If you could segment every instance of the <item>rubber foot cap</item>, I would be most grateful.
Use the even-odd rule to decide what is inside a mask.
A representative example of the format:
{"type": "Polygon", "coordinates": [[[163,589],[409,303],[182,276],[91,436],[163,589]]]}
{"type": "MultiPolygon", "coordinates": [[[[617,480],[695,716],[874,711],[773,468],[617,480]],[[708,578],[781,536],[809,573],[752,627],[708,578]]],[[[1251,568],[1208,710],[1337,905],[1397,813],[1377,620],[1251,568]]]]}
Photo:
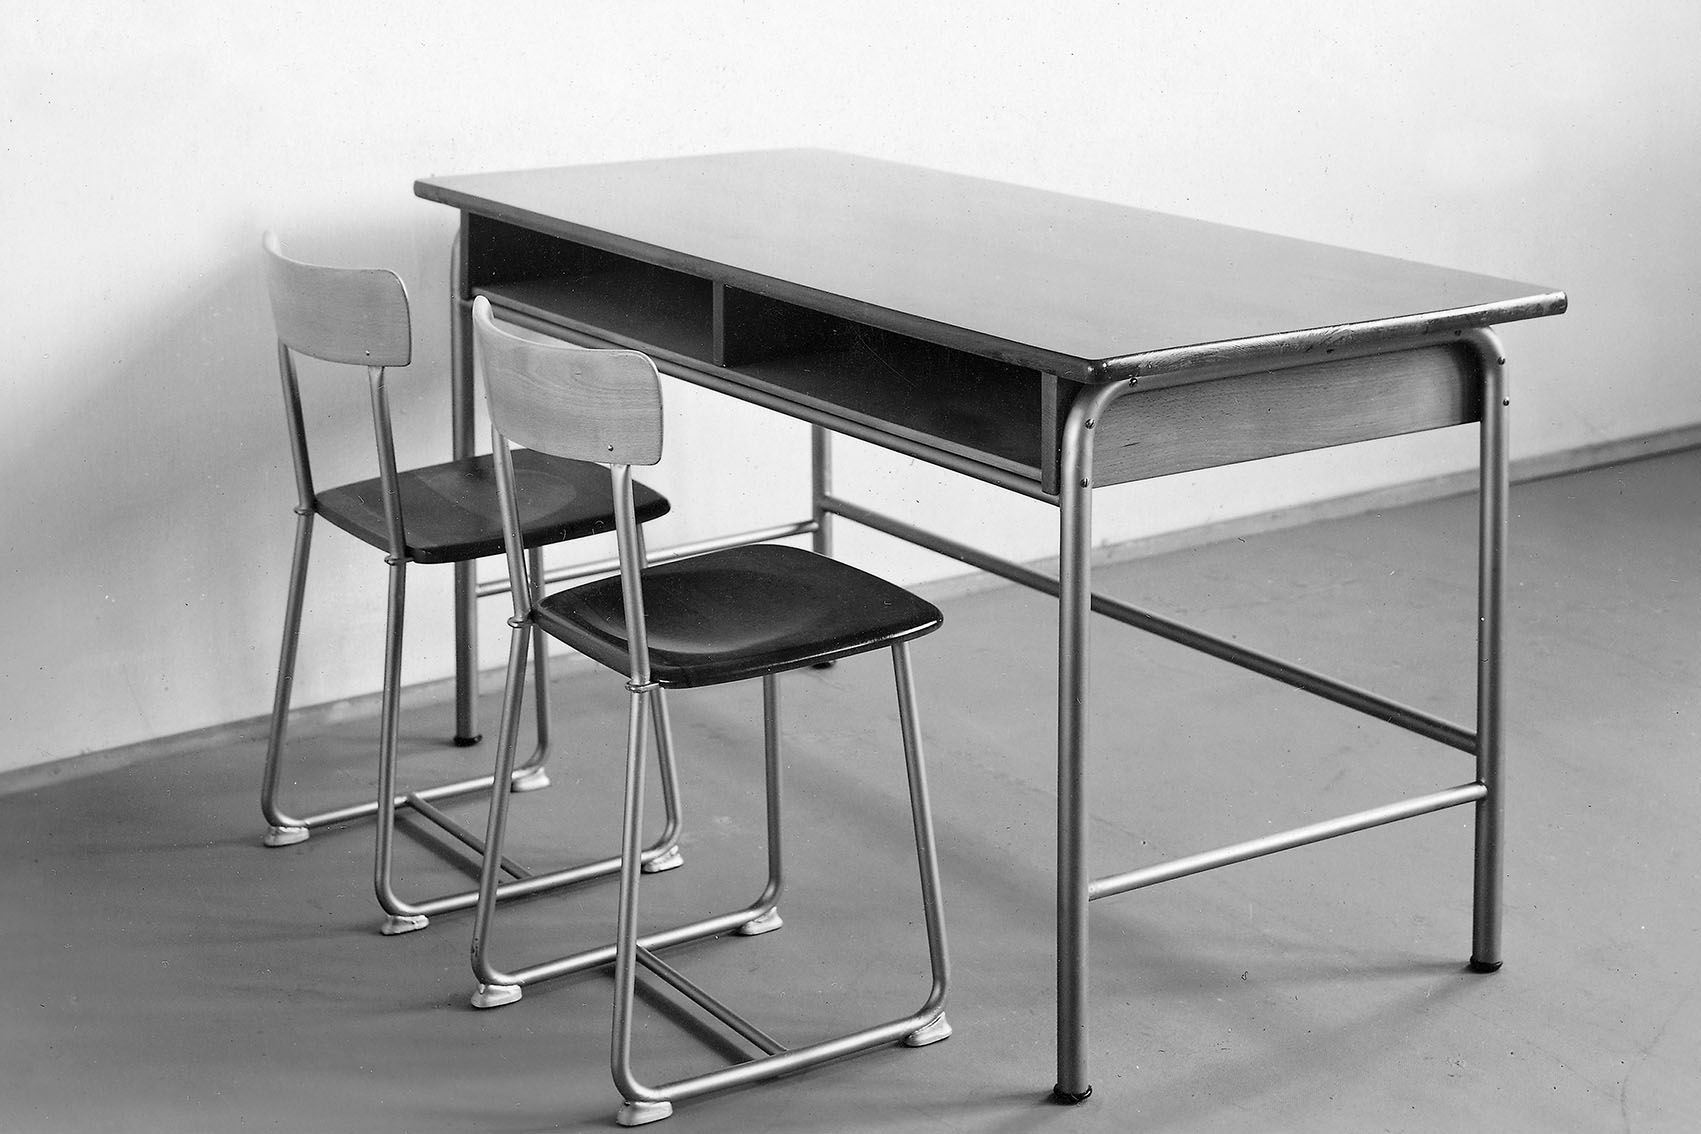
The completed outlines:
{"type": "Polygon", "coordinates": [[[457,747],[472,747],[482,743],[482,734],[477,734],[470,737],[456,736],[452,738],[453,745],[457,747]]]}
{"type": "Polygon", "coordinates": [[[755,936],[774,931],[783,926],[783,921],[778,913],[776,908],[737,927],[732,933],[741,936],[755,936]]]}
{"type": "Polygon", "coordinates": [[[641,868],[642,872],[648,874],[655,874],[675,869],[683,865],[684,861],[680,848],[676,845],[650,859],[643,861],[641,868]]]}
{"type": "Polygon", "coordinates": [[[530,792],[548,787],[551,782],[544,768],[538,767],[512,779],[511,785],[511,791],[517,793],[530,792]]]}
{"type": "Polygon", "coordinates": [[[1469,971],[1476,973],[1492,973],[1497,971],[1502,967],[1503,961],[1483,962],[1473,958],[1468,965],[1469,971]]]}
{"type": "Polygon", "coordinates": [[[628,1101],[618,1112],[616,1118],[617,1124],[623,1127],[638,1126],[663,1120],[671,1116],[673,1109],[671,1102],[634,1102],[628,1101]]]}
{"type": "Polygon", "coordinates": [[[428,917],[421,915],[389,915],[379,927],[379,932],[386,936],[394,936],[412,932],[425,928],[429,923],[428,917]]]}
{"type": "Polygon", "coordinates": [[[308,839],[309,835],[309,829],[303,826],[271,826],[263,837],[262,842],[265,847],[281,847],[297,844],[308,839]]]}
{"type": "Polygon", "coordinates": [[[952,1035],[952,1029],[945,1015],[942,1013],[933,1020],[905,1036],[903,1040],[904,1045],[910,1047],[921,1047],[942,1041],[952,1035]]]}
{"type": "Polygon", "coordinates": [[[523,988],[519,985],[481,984],[470,998],[470,1003],[473,1008],[484,1009],[499,1007],[518,1001],[523,996],[523,988]]]}
{"type": "Polygon", "coordinates": [[[1087,1100],[1092,1095],[1092,1089],[1090,1085],[1083,1091],[1078,1093],[1066,1091],[1059,1086],[1054,1086],[1050,1096],[1051,1101],[1064,1105],[1077,1105],[1087,1100]]]}
{"type": "Polygon", "coordinates": [[[833,668],[836,664],[836,660],[828,660],[820,662],[813,663],[810,668],[820,670],[833,668]]]}

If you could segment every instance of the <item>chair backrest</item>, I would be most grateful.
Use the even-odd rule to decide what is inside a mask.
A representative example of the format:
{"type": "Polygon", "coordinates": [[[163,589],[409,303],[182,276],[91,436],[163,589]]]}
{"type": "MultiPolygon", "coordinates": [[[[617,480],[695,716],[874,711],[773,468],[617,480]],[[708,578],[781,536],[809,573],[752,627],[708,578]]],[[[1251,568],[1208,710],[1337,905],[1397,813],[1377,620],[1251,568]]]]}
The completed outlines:
{"type": "Polygon", "coordinates": [[[591,349],[560,342],[542,342],[519,336],[495,324],[488,301],[481,295],[473,303],[477,366],[482,375],[492,425],[512,442],[558,457],[618,465],[654,465],[662,458],[663,418],[659,379],[654,363],[638,350],[591,349]]]}
{"type": "Polygon", "coordinates": [[[632,466],[657,464],[662,454],[663,420],[659,375],[653,362],[640,351],[584,348],[565,343],[524,338],[496,325],[487,298],[480,296],[472,303],[476,376],[486,392],[510,580],[525,582],[511,587],[517,619],[526,617],[534,588],[522,552],[510,441],[561,458],[595,462],[610,465],[631,680],[641,686],[650,682],[641,576],[646,556],[632,501],[632,466]]]}
{"type": "Polygon", "coordinates": [[[411,358],[411,327],[407,292],[400,278],[388,270],[324,267],[292,260],[282,255],[276,235],[267,231],[263,239],[268,288],[279,340],[294,351],[326,361],[372,366],[407,366],[411,358]]]}
{"type": "Polygon", "coordinates": [[[292,351],[329,362],[364,366],[367,373],[389,552],[398,560],[405,557],[405,528],[385,381],[386,368],[411,363],[411,328],[407,290],[398,276],[389,270],[322,267],[285,258],[274,233],[266,232],[262,242],[267,283],[278,337],[278,358],[301,513],[313,512],[316,502],[304,420],[292,351]]]}

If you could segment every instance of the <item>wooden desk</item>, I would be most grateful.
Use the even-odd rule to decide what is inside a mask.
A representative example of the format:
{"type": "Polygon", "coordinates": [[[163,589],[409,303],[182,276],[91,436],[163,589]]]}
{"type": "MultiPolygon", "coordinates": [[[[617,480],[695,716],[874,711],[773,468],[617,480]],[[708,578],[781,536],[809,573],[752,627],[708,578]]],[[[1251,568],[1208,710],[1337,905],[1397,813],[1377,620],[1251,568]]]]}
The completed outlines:
{"type": "MultiPolygon", "coordinates": [[[[651,354],[663,371],[813,424],[812,517],[760,535],[808,533],[829,554],[833,518],[851,519],[1059,597],[1056,1098],[1086,1098],[1087,902],[1310,842],[1469,802],[1477,812],[1472,968],[1500,967],[1501,750],[1500,669],[1506,485],[1504,357],[1489,325],[1563,312],[1566,296],[1550,289],[953,174],[824,151],[785,150],[419,180],[416,194],[461,210],[453,279],[457,453],[472,451],[469,301],[483,293],[507,320],[583,344],[631,346],[651,354]],[[1481,423],[1478,718],[1469,729],[1091,592],[1089,572],[1092,487],[1472,421],[1481,423]],[[1344,817],[1096,880],[1085,873],[1088,613],[1108,615],[1475,755],[1472,781],[1344,817]],[[856,436],[1059,507],[1060,578],[1052,579],[834,495],[829,434],[856,436]]],[[[457,573],[461,735],[473,735],[472,575],[457,573]]]]}

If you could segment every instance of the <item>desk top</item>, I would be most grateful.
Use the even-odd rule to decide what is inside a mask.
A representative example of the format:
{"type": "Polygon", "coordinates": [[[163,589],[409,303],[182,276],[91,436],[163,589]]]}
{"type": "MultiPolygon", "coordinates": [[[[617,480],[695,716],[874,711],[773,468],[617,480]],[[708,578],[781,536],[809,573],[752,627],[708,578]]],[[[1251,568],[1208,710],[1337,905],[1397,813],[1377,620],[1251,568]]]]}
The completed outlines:
{"type": "Polygon", "coordinates": [[[421,197],[889,329],[1089,382],[1175,374],[1202,367],[1254,367],[1266,360],[1561,313],[1567,297],[1548,288],[968,176],[823,150],[776,150],[425,179],[414,186],[421,197]]]}

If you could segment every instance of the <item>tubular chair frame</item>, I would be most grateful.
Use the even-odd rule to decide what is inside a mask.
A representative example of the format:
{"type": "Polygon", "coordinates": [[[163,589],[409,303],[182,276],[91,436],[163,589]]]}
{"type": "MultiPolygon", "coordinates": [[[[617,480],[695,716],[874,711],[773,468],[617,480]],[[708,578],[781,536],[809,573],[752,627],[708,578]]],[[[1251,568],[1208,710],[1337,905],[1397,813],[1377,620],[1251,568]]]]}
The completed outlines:
{"type": "MultiPolygon", "coordinates": [[[[297,492],[296,526],[280,654],[261,790],[261,812],[268,826],[262,845],[275,848],[304,842],[314,829],[375,817],[374,891],[385,917],[379,932],[389,936],[424,928],[432,915],[475,905],[476,888],[414,902],[397,895],[394,882],[394,837],[398,811],[406,807],[482,857],[484,840],[434,806],[432,802],[476,794],[504,781],[514,793],[547,787],[552,725],[544,635],[536,632],[536,745],[525,762],[500,779],[487,774],[401,793],[395,784],[408,547],[386,380],[388,368],[411,363],[411,323],[405,284],[389,270],[321,267],[287,259],[272,232],[263,241],[279,334],[277,354],[297,492]],[[364,365],[367,375],[386,534],[385,561],[389,568],[376,798],[296,817],[280,803],[283,760],[315,519],[319,515],[295,360],[296,352],[333,363],[364,365]]],[[[610,857],[570,868],[540,874],[508,859],[500,864],[517,882],[503,897],[569,885],[617,872],[620,858],[610,857]]],[[[675,797],[668,795],[665,828],[645,854],[646,870],[666,870],[682,863],[677,847],[679,820],[675,797]]],[[[543,576],[542,547],[525,550],[534,581],[543,576]]],[[[662,745],[660,757],[671,778],[671,750],[662,745]]],[[[456,746],[475,746],[481,737],[454,738],[456,746]]]]}
{"type": "MultiPolygon", "coordinates": [[[[916,1011],[834,1038],[790,1049],[656,955],[663,948],[730,932],[750,937],[782,926],[777,908],[784,886],[781,827],[781,776],[778,672],[762,672],[767,879],[757,898],[746,907],[672,928],[641,934],[638,925],[639,882],[646,862],[642,844],[647,726],[653,724],[661,750],[671,747],[664,689],[652,676],[643,594],[646,553],[632,498],[632,463],[654,464],[660,455],[660,392],[653,363],[641,353],[524,342],[525,349],[641,359],[648,367],[655,418],[653,448],[639,427],[606,443],[613,492],[627,655],[626,687],[629,698],[616,942],[507,973],[490,966],[486,952],[499,885],[497,877],[505,831],[506,799],[493,794],[485,843],[494,850],[484,860],[473,942],[473,965],[480,984],[473,1006],[490,1008],[519,998],[523,984],[613,964],[615,981],[610,1060],[614,1082],[625,1100],[616,1120],[624,1127],[668,1118],[676,1101],[785,1074],[897,1041],[916,1048],[937,1042],[952,1034],[944,1013],[949,971],[937,856],[907,639],[890,644],[932,980],[928,994],[916,1011]],[[637,1077],[632,1058],[633,1003],[640,966],[670,986],[759,1053],[721,1069],[651,1086],[637,1077]]],[[[505,334],[493,322],[487,299],[473,304],[476,379],[490,401],[492,441],[510,573],[523,579],[510,441],[501,421],[510,411],[493,395],[485,358],[485,336],[505,334]]],[[[495,779],[512,774],[524,654],[537,629],[535,584],[514,589],[508,696],[504,696],[495,779]]],[[[589,459],[581,452],[538,426],[521,443],[555,452],[543,439],[564,445],[556,455],[589,459]]],[[[672,767],[664,763],[662,789],[668,799],[678,792],[672,767]]]]}

